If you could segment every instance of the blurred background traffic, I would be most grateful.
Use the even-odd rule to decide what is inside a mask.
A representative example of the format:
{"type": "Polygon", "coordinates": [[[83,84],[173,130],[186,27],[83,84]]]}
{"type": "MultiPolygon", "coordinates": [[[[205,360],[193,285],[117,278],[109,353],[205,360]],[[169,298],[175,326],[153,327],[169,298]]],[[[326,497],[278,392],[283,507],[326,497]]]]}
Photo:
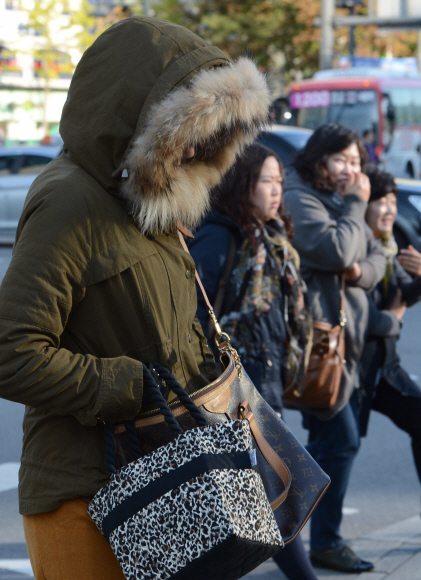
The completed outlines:
{"type": "Polygon", "coordinates": [[[277,151],[286,166],[297,151],[303,147],[312,131],[326,122],[340,123],[359,131],[364,138],[371,159],[399,178],[398,215],[394,234],[400,247],[410,244],[421,251],[421,2],[414,0],[130,0],[122,3],[117,0],[0,0],[0,244],[11,244],[27,191],[34,178],[50,160],[60,154],[63,145],[59,132],[59,121],[74,70],[83,53],[107,27],[133,14],[140,14],[164,18],[188,27],[235,58],[246,53],[253,56],[261,69],[267,74],[273,93],[272,126],[259,139],[277,151]]]}

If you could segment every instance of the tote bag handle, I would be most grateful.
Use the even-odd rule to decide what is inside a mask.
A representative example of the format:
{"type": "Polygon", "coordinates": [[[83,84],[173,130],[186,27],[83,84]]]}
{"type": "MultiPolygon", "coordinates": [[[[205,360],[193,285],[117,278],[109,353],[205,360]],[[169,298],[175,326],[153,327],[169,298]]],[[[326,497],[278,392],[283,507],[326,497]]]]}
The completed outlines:
{"type": "MultiPolygon", "coordinates": [[[[169,427],[176,437],[184,432],[171,410],[149,368],[143,363],[143,381],[148,390],[151,399],[157,406],[169,427]]],[[[188,394],[167,369],[162,365],[158,363],[152,363],[153,369],[165,382],[168,387],[176,394],[180,401],[189,412],[199,427],[208,425],[208,424],[201,412],[188,394]]],[[[105,422],[105,438],[107,467],[110,475],[117,473],[117,461],[115,445],[115,441],[114,424],[110,422],[105,422]]],[[[134,425],[134,421],[126,421],[125,425],[129,438],[130,444],[136,458],[142,455],[140,449],[136,430],[134,425]]]]}

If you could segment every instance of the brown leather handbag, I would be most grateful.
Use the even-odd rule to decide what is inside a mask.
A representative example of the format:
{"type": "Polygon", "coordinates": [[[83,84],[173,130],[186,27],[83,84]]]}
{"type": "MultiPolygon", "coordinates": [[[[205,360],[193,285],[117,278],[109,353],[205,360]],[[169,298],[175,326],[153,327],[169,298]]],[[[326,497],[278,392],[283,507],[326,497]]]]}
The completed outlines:
{"type": "MultiPolygon", "coordinates": [[[[266,493],[285,544],[295,538],[307,521],[331,481],[277,414],[260,395],[242,366],[237,352],[231,347],[229,337],[221,330],[202,284],[196,272],[196,280],[201,290],[216,331],[215,340],[220,354],[223,371],[219,378],[190,396],[208,423],[213,424],[235,419],[248,420],[253,437],[258,469],[263,481],[266,493]]],[[[115,428],[115,435],[118,467],[126,465],[138,458],[132,454],[135,448],[138,456],[146,454],[168,443],[173,437],[159,409],[146,405],[134,422],[120,423],[115,428]]],[[[196,423],[181,401],[170,393],[169,406],[177,421],[184,430],[195,428],[196,423]]],[[[180,240],[185,250],[189,251],[181,235],[180,240]]],[[[186,229],[179,227],[181,231],[186,235],[186,229]]]]}
{"type": "Polygon", "coordinates": [[[345,326],[346,322],[345,309],[345,295],[344,291],[345,279],[343,274],[342,276],[340,293],[341,301],[339,324],[334,327],[329,323],[325,322],[313,321],[313,344],[304,383],[300,386],[294,386],[284,391],[283,400],[287,407],[303,410],[308,409],[329,409],[335,405],[339,392],[345,353],[345,326]]]}

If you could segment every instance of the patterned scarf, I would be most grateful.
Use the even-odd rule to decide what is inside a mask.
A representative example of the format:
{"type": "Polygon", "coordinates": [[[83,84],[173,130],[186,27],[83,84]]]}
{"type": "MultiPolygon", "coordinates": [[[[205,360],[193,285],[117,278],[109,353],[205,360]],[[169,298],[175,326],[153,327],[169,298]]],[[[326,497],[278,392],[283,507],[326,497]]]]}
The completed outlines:
{"type": "Polygon", "coordinates": [[[256,242],[255,248],[246,239],[239,251],[239,263],[232,273],[232,280],[235,291],[235,299],[230,309],[221,319],[220,324],[231,338],[234,346],[246,361],[255,347],[252,336],[259,320],[276,304],[276,308],[281,314],[283,310],[282,289],[282,274],[284,267],[284,258],[287,252],[298,266],[298,255],[295,249],[287,242],[285,229],[283,223],[279,218],[266,224],[255,232],[256,242]]]}
{"type": "Polygon", "coordinates": [[[240,310],[244,312],[253,311],[258,316],[268,311],[275,297],[279,295],[281,288],[281,275],[284,259],[284,253],[289,253],[295,263],[297,270],[299,266],[299,259],[296,251],[287,240],[283,223],[279,220],[272,220],[269,224],[265,224],[265,228],[256,231],[256,240],[257,246],[255,250],[246,239],[240,251],[240,259],[235,272],[237,289],[241,289],[247,274],[247,282],[240,310]]]}
{"type": "Polygon", "coordinates": [[[398,247],[392,232],[382,236],[380,239],[382,243],[383,250],[386,256],[387,262],[386,270],[385,275],[383,279],[383,284],[385,291],[385,296],[388,296],[389,285],[392,273],[393,267],[393,258],[397,255],[398,251],[398,247]]]}

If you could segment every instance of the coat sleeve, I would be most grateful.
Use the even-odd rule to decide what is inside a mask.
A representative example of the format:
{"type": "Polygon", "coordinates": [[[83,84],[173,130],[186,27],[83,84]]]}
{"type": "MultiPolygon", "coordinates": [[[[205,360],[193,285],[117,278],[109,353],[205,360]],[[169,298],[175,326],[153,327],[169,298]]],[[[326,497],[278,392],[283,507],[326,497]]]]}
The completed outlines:
{"type": "Polygon", "coordinates": [[[367,205],[358,195],[345,195],[343,212],[337,220],[331,219],[323,203],[311,194],[291,190],[285,195],[284,205],[291,214],[294,225],[294,235],[293,244],[299,252],[301,259],[311,265],[312,269],[335,272],[341,271],[348,268],[361,257],[361,243],[366,243],[366,235],[364,217],[367,205]]]}
{"type": "Polygon", "coordinates": [[[368,294],[369,314],[369,322],[367,332],[367,336],[385,337],[397,335],[400,333],[401,324],[395,314],[388,310],[379,310],[375,304],[370,294],[368,294]]]}
{"type": "MultiPolygon", "coordinates": [[[[209,224],[200,229],[193,240],[189,241],[189,250],[195,262],[197,270],[212,306],[215,299],[219,283],[224,273],[228,257],[229,249],[232,235],[227,227],[217,225],[209,224]]],[[[206,337],[209,318],[208,312],[200,289],[198,287],[198,303],[197,316],[201,324],[203,331],[206,337]]]]}
{"type": "Polygon", "coordinates": [[[402,292],[402,300],[407,303],[407,306],[411,306],[418,302],[421,298],[421,278],[418,276],[413,277],[407,272],[405,270],[396,257],[395,256],[393,265],[396,273],[398,286],[402,292]]]}
{"type": "Polygon", "coordinates": [[[386,258],[380,242],[374,238],[371,229],[367,227],[367,257],[359,262],[358,263],[361,269],[361,275],[357,282],[354,285],[362,288],[368,292],[372,291],[380,280],[384,277],[386,266],[386,258]]]}
{"type": "Polygon", "coordinates": [[[0,288],[0,397],[61,415],[72,415],[84,425],[95,425],[98,419],[115,421],[134,418],[142,405],[143,374],[141,363],[128,357],[104,358],[73,353],[60,347],[60,337],[72,312],[84,297],[85,289],[83,280],[89,265],[90,232],[73,216],[63,215],[63,211],[46,203],[29,216],[14,249],[12,260],[0,288]]]}

